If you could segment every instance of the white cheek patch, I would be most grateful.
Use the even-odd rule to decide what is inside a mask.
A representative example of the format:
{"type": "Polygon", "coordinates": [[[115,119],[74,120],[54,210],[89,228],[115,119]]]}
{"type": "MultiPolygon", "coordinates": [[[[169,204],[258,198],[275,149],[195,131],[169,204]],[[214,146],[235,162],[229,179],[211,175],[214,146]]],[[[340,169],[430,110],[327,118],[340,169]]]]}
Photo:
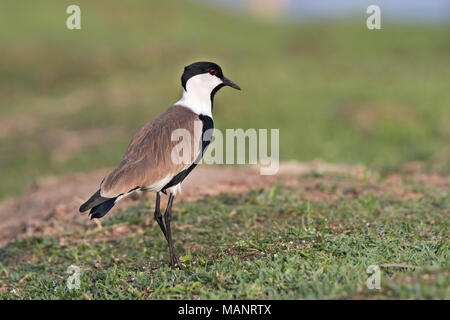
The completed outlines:
{"type": "Polygon", "coordinates": [[[222,83],[222,80],[217,77],[207,73],[204,74],[200,74],[192,77],[187,81],[186,86],[186,90],[187,92],[198,91],[205,91],[209,93],[210,94],[215,87],[222,83]]]}
{"type": "Polygon", "coordinates": [[[183,92],[183,97],[175,104],[180,104],[185,106],[189,108],[197,114],[201,114],[206,115],[212,118],[211,107],[211,94],[214,89],[215,88],[222,83],[221,79],[208,73],[199,74],[192,77],[187,81],[186,86],[186,91],[183,92]]]}

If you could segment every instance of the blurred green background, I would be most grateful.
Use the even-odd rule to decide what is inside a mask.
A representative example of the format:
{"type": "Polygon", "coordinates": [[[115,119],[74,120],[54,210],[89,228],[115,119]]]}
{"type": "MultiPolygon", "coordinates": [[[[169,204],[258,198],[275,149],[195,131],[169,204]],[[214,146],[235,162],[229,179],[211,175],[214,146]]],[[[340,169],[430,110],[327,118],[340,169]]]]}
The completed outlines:
{"type": "Polygon", "coordinates": [[[80,172],[117,165],[131,137],[143,125],[179,99],[181,93],[180,78],[184,66],[194,61],[211,60],[221,65],[226,75],[237,82],[244,90],[239,93],[225,88],[216,97],[214,112],[216,128],[280,128],[280,159],[305,161],[318,158],[331,162],[360,163],[386,170],[398,170],[406,162],[421,161],[428,170],[449,173],[450,166],[450,28],[448,23],[435,24],[382,22],[382,30],[370,31],[365,26],[366,12],[351,20],[321,20],[304,22],[293,19],[266,19],[242,10],[229,10],[205,2],[165,0],[143,1],[76,1],[81,8],[82,29],[69,31],[66,27],[66,8],[74,1],[16,1],[2,0],[0,8],[0,198],[20,194],[38,177],[71,172],[80,172]]]}

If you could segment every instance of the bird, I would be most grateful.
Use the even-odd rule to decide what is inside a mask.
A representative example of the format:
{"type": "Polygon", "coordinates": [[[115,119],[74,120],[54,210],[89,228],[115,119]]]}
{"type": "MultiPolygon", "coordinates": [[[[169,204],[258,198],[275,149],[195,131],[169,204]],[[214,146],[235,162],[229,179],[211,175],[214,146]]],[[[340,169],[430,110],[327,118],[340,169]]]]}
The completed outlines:
{"type": "Polygon", "coordinates": [[[181,99],[176,102],[160,115],[143,126],[130,142],[122,159],[116,168],[103,178],[99,188],[85,203],[80,206],[79,211],[84,212],[90,210],[89,217],[99,219],[105,216],[114,206],[120,200],[136,191],[148,191],[156,193],[154,217],[168,243],[170,259],[170,266],[174,269],[184,269],[175,250],[171,227],[171,212],[174,198],[181,190],[181,184],[199,162],[211,141],[214,125],[212,113],[215,95],[221,88],[228,86],[238,90],[242,90],[237,84],[224,76],[221,66],[213,62],[201,61],[186,66],[181,77],[182,93],[181,99]],[[178,140],[173,141],[173,133],[178,129],[191,135],[182,145],[178,140]],[[160,209],[161,193],[168,195],[168,200],[164,216],[164,221],[160,209]],[[173,161],[173,150],[181,152],[181,147],[183,155],[183,161],[173,161]],[[189,143],[193,146],[193,151],[190,156],[184,157],[184,153],[189,143]],[[196,127],[202,129],[200,134],[195,133],[195,123],[200,124],[196,127]]]}

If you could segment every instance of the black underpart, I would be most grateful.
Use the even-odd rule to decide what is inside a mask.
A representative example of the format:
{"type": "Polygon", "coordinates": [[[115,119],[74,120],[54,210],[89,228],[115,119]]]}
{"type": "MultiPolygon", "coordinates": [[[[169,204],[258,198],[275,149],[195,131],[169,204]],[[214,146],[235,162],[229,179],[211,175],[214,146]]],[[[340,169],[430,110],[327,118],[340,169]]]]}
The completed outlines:
{"type": "Polygon", "coordinates": [[[189,79],[194,76],[200,74],[207,73],[212,69],[216,70],[216,74],[215,74],[218,78],[223,79],[223,74],[222,70],[218,64],[211,62],[206,62],[202,61],[204,62],[197,62],[185,67],[184,72],[181,78],[182,85],[185,90],[186,90],[186,84],[189,79]]]}
{"type": "Polygon", "coordinates": [[[202,158],[204,153],[211,142],[214,125],[213,120],[211,117],[203,115],[198,115],[203,124],[201,138],[202,150],[194,162],[186,169],[180,172],[176,175],[163,187],[161,191],[165,194],[167,189],[178,184],[182,182],[197,165],[202,158]]]}

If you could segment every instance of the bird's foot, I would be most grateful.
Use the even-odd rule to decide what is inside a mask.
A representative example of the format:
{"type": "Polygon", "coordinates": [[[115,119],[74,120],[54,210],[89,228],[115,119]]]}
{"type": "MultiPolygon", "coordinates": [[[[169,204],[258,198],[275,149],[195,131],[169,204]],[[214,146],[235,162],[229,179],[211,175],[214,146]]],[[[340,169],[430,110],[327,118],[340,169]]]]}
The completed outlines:
{"type": "Polygon", "coordinates": [[[172,269],[176,269],[177,265],[180,270],[183,270],[183,268],[182,264],[179,259],[175,252],[172,252],[170,256],[170,265],[172,269]]]}

